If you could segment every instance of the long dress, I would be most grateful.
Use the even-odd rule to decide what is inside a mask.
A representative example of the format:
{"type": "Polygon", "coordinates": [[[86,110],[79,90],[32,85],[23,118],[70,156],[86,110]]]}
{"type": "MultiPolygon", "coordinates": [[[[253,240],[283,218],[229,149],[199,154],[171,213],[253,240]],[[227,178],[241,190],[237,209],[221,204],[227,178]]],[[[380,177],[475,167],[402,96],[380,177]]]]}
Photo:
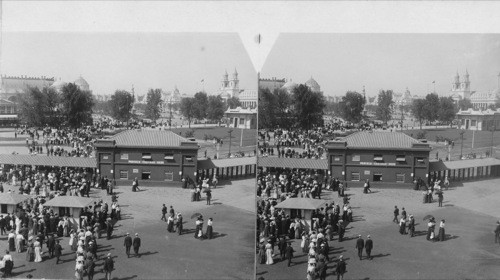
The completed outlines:
{"type": "Polygon", "coordinates": [[[168,225],[167,226],[167,231],[169,232],[173,232],[173,225],[174,225],[173,221],[174,221],[173,217],[169,216],[168,220],[167,221],[168,225]]]}
{"type": "Polygon", "coordinates": [[[18,253],[20,253],[24,250],[23,246],[24,248],[24,239],[23,235],[19,234],[18,234],[16,238],[16,248],[18,253]]]}
{"type": "Polygon", "coordinates": [[[305,247],[306,249],[305,245],[306,241],[307,238],[305,234],[303,234],[302,237],[301,248],[303,253],[304,252],[305,254],[305,247]]]}
{"type": "Polygon", "coordinates": [[[31,262],[34,260],[34,252],[33,243],[31,242],[29,242],[27,246],[26,261],[31,262]]]}
{"type": "Polygon", "coordinates": [[[9,251],[14,252],[16,250],[15,245],[15,234],[13,233],[9,233],[8,238],[9,247],[9,251]]]}
{"type": "Polygon", "coordinates": [[[400,234],[405,234],[406,230],[406,223],[404,219],[401,219],[400,224],[400,231],[399,229],[400,234]]]}
{"type": "Polygon", "coordinates": [[[429,222],[428,225],[428,230],[427,234],[426,239],[429,240],[433,239],[434,235],[434,228],[435,224],[431,222],[429,222]]]}
{"type": "Polygon", "coordinates": [[[206,234],[208,239],[212,239],[213,237],[213,229],[212,225],[213,223],[212,221],[208,221],[207,224],[206,234]]]}
{"type": "Polygon", "coordinates": [[[302,227],[301,223],[299,222],[298,221],[295,225],[295,239],[301,239],[302,227]]]}
{"type": "Polygon", "coordinates": [[[441,223],[440,226],[438,234],[438,240],[440,241],[444,241],[445,239],[445,232],[444,223],[441,223]]]}
{"type": "Polygon", "coordinates": [[[42,261],[41,250],[41,243],[39,241],[35,241],[34,245],[35,259],[34,261],[36,262],[40,262],[42,261]]]}
{"type": "Polygon", "coordinates": [[[259,248],[259,262],[260,264],[264,264],[266,261],[266,251],[264,243],[260,243],[259,248]]]}
{"type": "Polygon", "coordinates": [[[266,264],[269,265],[273,264],[274,263],[273,258],[273,254],[272,245],[268,243],[265,248],[266,248],[266,264]]]}

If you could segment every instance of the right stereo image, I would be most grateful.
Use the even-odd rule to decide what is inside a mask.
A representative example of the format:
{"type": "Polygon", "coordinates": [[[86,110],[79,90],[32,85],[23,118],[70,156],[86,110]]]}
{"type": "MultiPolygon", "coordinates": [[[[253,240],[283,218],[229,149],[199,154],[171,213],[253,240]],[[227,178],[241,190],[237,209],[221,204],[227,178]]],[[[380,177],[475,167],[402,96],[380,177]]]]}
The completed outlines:
{"type": "Polygon", "coordinates": [[[498,208],[500,197],[500,82],[500,34],[396,34],[386,33],[352,34],[345,33],[317,34],[282,33],[276,41],[259,75],[256,204],[256,279],[495,279],[500,275],[500,267],[496,264],[500,255],[500,226],[498,208]]]}

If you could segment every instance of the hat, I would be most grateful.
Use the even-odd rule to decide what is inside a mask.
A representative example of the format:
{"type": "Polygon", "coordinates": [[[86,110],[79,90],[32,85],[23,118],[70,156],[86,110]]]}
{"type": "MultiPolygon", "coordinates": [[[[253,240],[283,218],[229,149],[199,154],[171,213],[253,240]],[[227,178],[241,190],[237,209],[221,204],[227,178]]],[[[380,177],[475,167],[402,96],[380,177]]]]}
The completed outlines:
{"type": "Polygon", "coordinates": [[[135,236],[138,236],[138,233],[135,233],[135,236]]]}
{"type": "Polygon", "coordinates": [[[111,255],[111,253],[108,253],[107,256],[110,257],[111,255]]]}
{"type": "Polygon", "coordinates": [[[343,259],[343,255],[341,255],[340,254],[339,259],[343,259]]]}
{"type": "Polygon", "coordinates": [[[370,238],[370,235],[367,235],[367,238],[370,238]]]}
{"type": "Polygon", "coordinates": [[[359,234],[358,237],[361,237],[361,234],[359,234]]]}
{"type": "Polygon", "coordinates": [[[127,231],[126,235],[128,236],[129,234],[127,231]]]}

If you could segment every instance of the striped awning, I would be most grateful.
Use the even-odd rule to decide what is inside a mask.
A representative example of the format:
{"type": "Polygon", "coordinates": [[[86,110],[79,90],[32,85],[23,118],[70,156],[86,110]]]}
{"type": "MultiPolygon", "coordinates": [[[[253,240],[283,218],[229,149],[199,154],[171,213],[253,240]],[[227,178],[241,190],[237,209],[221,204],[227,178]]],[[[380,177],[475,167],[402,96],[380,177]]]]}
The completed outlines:
{"type": "Polygon", "coordinates": [[[275,167],[279,168],[302,169],[313,169],[328,170],[328,161],[325,159],[317,159],[289,158],[267,157],[259,157],[258,160],[258,167],[275,167]]]}
{"type": "Polygon", "coordinates": [[[96,158],[80,157],[49,156],[43,155],[16,155],[4,154],[0,156],[0,164],[20,165],[43,166],[73,167],[86,168],[97,168],[97,163],[96,158]]]}
{"type": "Polygon", "coordinates": [[[237,166],[254,165],[256,164],[256,157],[243,157],[239,158],[219,159],[214,160],[210,159],[197,160],[198,170],[204,170],[208,169],[221,168],[237,166]]]}
{"type": "Polygon", "coordinates": [[[485,166],[491,166],[500,165],[500,159],[492,158],[484,158],[482,159],[471,159],[467,160],[447,161],[435,161],[429,163],[430,172],[448,170],[468,168],[478,167],[485,166]]]}

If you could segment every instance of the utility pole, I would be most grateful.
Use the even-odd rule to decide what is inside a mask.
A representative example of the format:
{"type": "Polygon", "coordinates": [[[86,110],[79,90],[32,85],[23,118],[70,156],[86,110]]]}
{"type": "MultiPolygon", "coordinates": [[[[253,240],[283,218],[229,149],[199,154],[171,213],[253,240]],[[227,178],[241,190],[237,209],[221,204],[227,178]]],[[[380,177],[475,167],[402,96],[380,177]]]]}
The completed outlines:
{"type": "Polygon", "coordinates": [[[231,154],[231,141],[232,137],[231,135],[233,131],[231,128],[229,131],[228,129],[229,139],[229,158],[231,154]]]}
{"type": "Polygon", "coordinates": [[[463,130],[460,132],[461,140],[461,148],[460,159],[462,159],[463,153],[463,136],[465,132],[465,130],[463,130]]]}
{"type": "Polygon", "coordinates": [[[495,126],[491,126],[493,127],[490,127],[490,131],[492,132],[491,137],[491,142],[490,157],[494,157],[493,154],[493,139],[495,130],[495,126]]]}

